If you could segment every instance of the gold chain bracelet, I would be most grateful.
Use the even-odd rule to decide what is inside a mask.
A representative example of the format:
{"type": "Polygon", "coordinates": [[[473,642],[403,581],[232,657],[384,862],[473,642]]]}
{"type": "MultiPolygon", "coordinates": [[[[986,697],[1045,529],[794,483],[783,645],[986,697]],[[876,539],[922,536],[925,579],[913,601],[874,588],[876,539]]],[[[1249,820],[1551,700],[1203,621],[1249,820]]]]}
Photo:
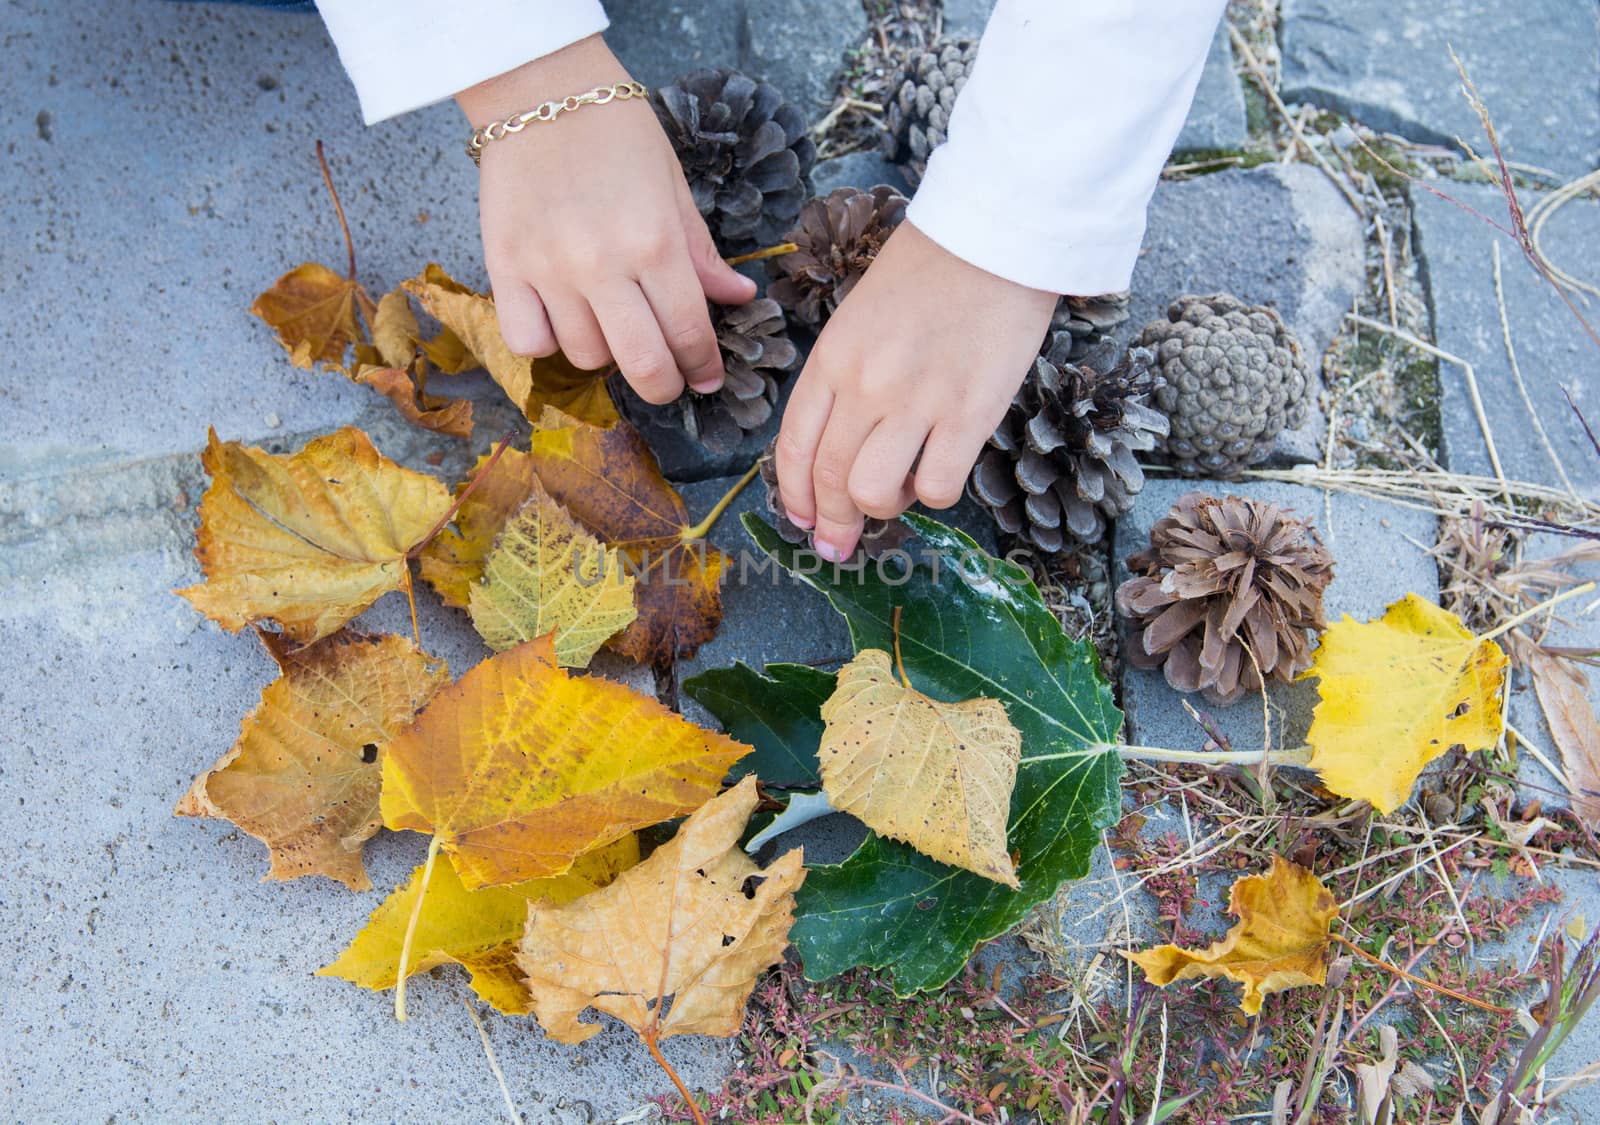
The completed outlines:
{"type": "Polygon", "coordinates": [[[496,121],[474,131],[466,146],[466,152],[476,165],[480,163],[483,149],[489,143],[519,132],[532,123],[547,123],[555,120],[560,113],[572,111],[586,105],[603,105],[615,100],[626,100],[648,96],[647,88],[635,80],[593,89],[584,93],[546,102],[501,121],[496,121]]]}

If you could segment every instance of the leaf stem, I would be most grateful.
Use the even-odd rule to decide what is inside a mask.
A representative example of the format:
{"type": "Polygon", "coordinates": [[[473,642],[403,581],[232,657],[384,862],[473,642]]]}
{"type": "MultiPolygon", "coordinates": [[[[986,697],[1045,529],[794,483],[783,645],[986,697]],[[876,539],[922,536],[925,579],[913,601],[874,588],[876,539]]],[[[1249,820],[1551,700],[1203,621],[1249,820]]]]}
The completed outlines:
{"type": "Polygon", "coordinates": [[[744,474],[713,506],[702,520],[680,532],[680,541],[687,542],[705,538],[713,526],[726,509],[758,472],[760,463],[758,459],[744,474]]]}
{"type": "Polygon", "coordinates": [[[1596,582],[1592,580],[1562,592],[1522,612],[1503,622],[1488,632],[1478,635],[1475,639],[1479,642],[1492,640],[1524,623],[1530,619],[1566,600],[1592,592],[1596,589],[1596,582]]]}
{"type": "Polygon", "coordinates": [[[894,606],[892,612],[891,621],[895,666],[901,680],[907,690],[914,690],[904,667],[901,651],[901,635],[900,624],[902,607],[894,606]]]}
{"type": "Polygon", "coordinates": [[[655,1029],[652,1028],[639,1034],[651,1056],[671,1080],[686,1103],[696,1125],[707,1125],[706,1118],[685,1084],[676,1070],[659,1050],[655,1029]]]}
{"type": "Polygon", "coordinates": [[[1401,978],[1481,1009],[1503,1017],[1511,1017],[1516,1014],[1512,1010],[1498,1006],[1417,976],[1366,951],[1351,941],[1338,934],[1330,932],[1327,936],[1332,941],[1346,948],[1367,961],[1392,973],[1401,978]]]}
{"type": "Polygon", "coordinates": [[[723,259],[730,266],[735,266],[797,252],[799,248],[797,244],[790,242],[785,242],[740,255],[723,259]]]}
{"type": "Polygon", "coordinates": [[[513,434],[508,432],[502,439],[483,465],[474,473],[450,507],[436,523],[407,554],[407,560],[417,557],[454,517],[464,502],[502,455],[512,440],[513,434]]]}
{"type": "Polygon", "coordinates": [[[414,640],[419,650],[422,646],[418,621],[415,596],[414,582],[410,567],[410,561],[408,557],[403,563],[403,588],[407,597],[414,640]]]}
{"type": "Polygon", "coordinates": [[[1273,750],[1213,751],[1191,751],[1105,742],[1092,743],[1083,750],[1024,758],[1023,764],[1062,759],[1084,758],[1114,751],[1124,757],[1146,760],[1196,764],[1207,766],[1271,764],[1304,766],[1310,762],[1311,747],[1303,746],[1273,750]]]}
{"type": "Polygon", "coordinates": [[[322,140],[318,139],[314,145],[321,172],[343,233],[347,248],[348,264],[348,279],[355,283],[357,274],[356,257],[352,237],[340,199],[332,181],[330,169],[326,159],[322,140]]]}
{"type": "Polygon", "coordinates": [[[436,833],[431,839],[416,898],[405,932],[398,961],[395,1000],[395,1016],[398,1021],[404,1022],[407,1017],[405,1006],[406,981],[415,934],[425,900],[426,892],[442,841],[436,833]]]}

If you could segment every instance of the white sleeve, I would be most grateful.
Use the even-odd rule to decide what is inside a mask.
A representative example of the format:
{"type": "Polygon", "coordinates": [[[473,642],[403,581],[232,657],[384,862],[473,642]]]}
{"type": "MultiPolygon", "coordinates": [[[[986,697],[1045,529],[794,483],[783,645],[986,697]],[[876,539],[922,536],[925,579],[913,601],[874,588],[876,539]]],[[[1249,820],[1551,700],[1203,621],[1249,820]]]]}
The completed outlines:
{"type": "Polygon", "coordinates": [[[599,0],[341,0],[317,0],[319,11],[339,51],[340,58],[357,91],[366,123],[370,124],[447,98],[465,89],[604,30],[609,23],[599,0]]]}
{"type": "Polygon", "coordinates": [[[942,247],[989,272],[1024,285],[1057,293],[1094,294],[1127,289],[1143,236],[1147,205],[1191,104],[1224,0],[999,0],[982,39],[976,63],[952,111],[947,141],[933,152],[907,217],[942,247]]]}

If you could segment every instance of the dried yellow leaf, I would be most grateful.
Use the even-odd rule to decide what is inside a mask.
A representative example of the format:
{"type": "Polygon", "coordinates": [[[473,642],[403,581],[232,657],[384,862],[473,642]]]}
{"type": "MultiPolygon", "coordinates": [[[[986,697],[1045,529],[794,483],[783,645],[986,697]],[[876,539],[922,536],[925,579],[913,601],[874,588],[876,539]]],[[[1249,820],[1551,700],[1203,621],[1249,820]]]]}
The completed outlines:
{"type": "Polygon", "coordinates": [[[538,483],[531,454],[507,447],[492,464],[490,454],[481,458],[472,473],[455,488],[456,497],[471,488],[448,525],[418,555],[420,575],[434,588],[446,605],[468,608],[471,586],[482,577],[485,559],[508,520],[533,494],[538,483]]]}
{"type": "Polygon", "coordinates": [[[1019,886],[1005,837],[1011,798],[1021,754],[1021,737],[998,700],[981,698],[952,703],[935,700],[897,681],[887,652],[867,648],[839,671],[836,690],[820,711],[826,727],[818,750],[823,787],[835,809],[853,814],[879,834],[899,839],[937,860],[966,869],[1013,888],[1019,886]]]}
{"type": "Polygon", "coordinates": [[[358,284],[317,263],[305,263],[286,273],[256,299],[249,310],[275,329],[293,365],[308,369],[318,362],[341,366],[348,346],[362,336],[357,316],[358,301],[370,309],[370,300],[358,284]]]}
{"type": "Polygon", "coordinates": [[[1368,800],[1379,812],[1391,812],[1408,799],[1418,775],[1428,763],[1458,745],[1471,752],[1494,747],[1503,732],[1501,701],[1507,658],[1495,641],[1476,638],[1450,613],[1412,593],[1389,606],[1381,619],[1362,623],[1347,616],[1329,627],[1304,677],[1319,677],[1319,699],[1307,740],[1311,748],[1310,767],[1320,772],[1324,785],[1341,796],[1368,800]]]}

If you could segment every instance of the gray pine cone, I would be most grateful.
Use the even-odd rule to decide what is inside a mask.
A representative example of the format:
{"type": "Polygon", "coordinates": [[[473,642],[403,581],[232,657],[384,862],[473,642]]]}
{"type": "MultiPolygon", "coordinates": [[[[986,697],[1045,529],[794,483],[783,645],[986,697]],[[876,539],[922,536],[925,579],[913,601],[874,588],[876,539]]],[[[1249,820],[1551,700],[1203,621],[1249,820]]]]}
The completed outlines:
{"type": "Polygon", "coordinates": [[[975,499],[990,510],[1003,531],[1021,536],[1045,552],[1062,551],[1069,537],[1085,543],[1097,542],[1105,533],[1106,519],[1126,513],[1145,481],[1135,453],[1151,450],[1167,431],[1166,418],[1147,403],[1161,380],[1149,370],[1154,357],[1148,349],[1132,348],[1115,368],[1104,374],[1068,361],[1074,339],[1069,332],[1056,332],[1013,400],[1008,412],[974,467],[968,488],[975,499]]]}
{"type": "Polygon", "coordinates": [[[908,200],[895,189],[880,185],[866,192],[852,187],[839,187],[825,197],[811,199],[802,207],[797,226],[784,237],[798,246],[798,251],[768,260],[769,283],[767,293],[800,323],[816,332],[864,274],[891,233],[903,219],[908,200]]]}
{"type": "Polygon", "coordinates": [[[1172,427],[1159,452],[1186,476],[1208,475],[1229,479],[1269,456],[1281,431],[1303,426],[1314,391],[1313,381],[1298,341],[1273,308],[1246,305],[1233,296],[1182,296],[1169,306],[1166,318],[1145,326],[1136,343],[1154,350],[1166,385],[1156,392],[1154,402],[1168,415],[1172,427]]]}
{"type": "Polygon", "coordinates": [[[1067,358],[1073,363],[1089,366],[1102,371],[1110,370],[1120,359],[1122,350],[1114,338],[1113,331],[1130,318],[1130,292],[1124,292],[1085,296],[1066,296],[1061,299],[1052,318],[1052,331],[1070,333],[1073,341],[1067,358]]]}
{"type": "Polygon", "coordinates": [[[719,247],[726,253],[774,243],[793,224],[808,193],[808,177],[816,156],[803,113],[770,85],[729,69],[699,69],[654,92],[651,103],[681,162],[698,211],[706,221],[719,247]]]}
{"type": "Polygon", "coordinates": [[[900,167],[909,185],[915,188],[921,180],[930,152],[946,139],[951,110],[978,54],[976,40],[943,40],[930,47],[911,51],[890,88],[886,126],[882,147],[885,156],[900,167]]]}

